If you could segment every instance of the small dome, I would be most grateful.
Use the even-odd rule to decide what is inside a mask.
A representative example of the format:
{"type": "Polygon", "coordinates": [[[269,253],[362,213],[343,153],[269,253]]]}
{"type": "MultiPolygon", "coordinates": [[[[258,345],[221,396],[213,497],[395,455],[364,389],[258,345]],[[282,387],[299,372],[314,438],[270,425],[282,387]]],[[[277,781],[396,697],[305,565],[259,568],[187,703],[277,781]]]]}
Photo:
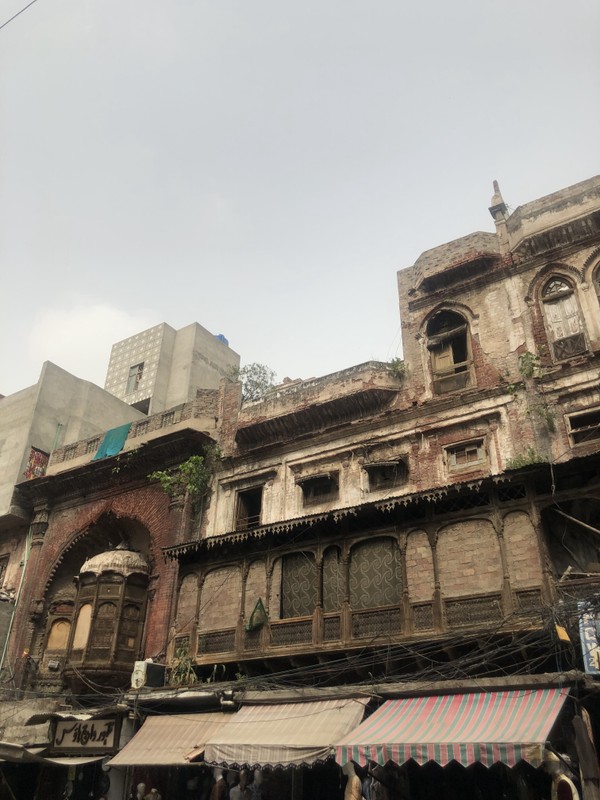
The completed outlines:
{"type": "Polygon", "coordinates": [[[80,570],[80,574],[87,573],[93,573],[97,575],[108,572],[115,572],[121,574],[126,577],[135,573],[149,575],[149,566],[147,562],[139,552],[133,551],[122,545],[112,550],[103,552],[90,558],[85,561],[80,570]]]}

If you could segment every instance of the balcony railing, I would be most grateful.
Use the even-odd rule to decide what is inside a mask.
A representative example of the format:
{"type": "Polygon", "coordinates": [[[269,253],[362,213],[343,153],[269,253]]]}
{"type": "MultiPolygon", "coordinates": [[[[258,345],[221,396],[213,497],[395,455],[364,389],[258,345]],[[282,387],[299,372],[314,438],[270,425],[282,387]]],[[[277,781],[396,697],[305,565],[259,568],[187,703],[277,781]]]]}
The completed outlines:
{"type": "Polygon", "coordinates": [[[197,632],[197,663],[214,663],[216,655],[223,662],[248,658],[340,650],[346,648],[424,638],[453,631],[485,630],[502,625],[520,627],[525,619],[529,626],[536,620],[541,621],[542,593],[540,587],[532,587],[507,596],[497,593],[457,598],[438,598],[429,602],[407,603],[371,609],[350,609],[346,604],[340,611],[325,613],[319,608],[310,616],[269,621],[258,630],[247,631],[241,621],[237,627],[215,631],[197,632]]]}

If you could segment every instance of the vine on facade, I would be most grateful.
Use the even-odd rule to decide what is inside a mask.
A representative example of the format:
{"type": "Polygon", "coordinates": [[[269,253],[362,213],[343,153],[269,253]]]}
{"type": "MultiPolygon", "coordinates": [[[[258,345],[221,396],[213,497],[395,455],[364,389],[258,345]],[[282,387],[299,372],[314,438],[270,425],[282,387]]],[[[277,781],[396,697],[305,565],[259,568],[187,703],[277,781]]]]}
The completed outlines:
{"type": "Polygon", "coordinates": [[[164,492],[172,499],[182,498],[188,496],[196,503],[201,501],[209,492],[211,481],[220,458],[220,450],[216,443],[205,447],[202,455],[193,455],[175,467],[165,470],[158,470],[151,473],[147,476],[149,480],[158,481],[164,492]]]}

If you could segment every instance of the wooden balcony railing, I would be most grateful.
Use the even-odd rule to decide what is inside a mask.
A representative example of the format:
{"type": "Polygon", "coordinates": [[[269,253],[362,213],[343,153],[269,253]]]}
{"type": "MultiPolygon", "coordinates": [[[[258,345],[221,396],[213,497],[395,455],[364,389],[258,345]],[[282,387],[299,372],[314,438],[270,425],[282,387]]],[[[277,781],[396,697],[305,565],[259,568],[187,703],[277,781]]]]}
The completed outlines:
{"type": "Polygon", "coordinates": [[[529,626],[536,619],[541,620],[542,598],[541,588],[534,587],[517,591],[507,596],[497,593],[457,598],[438,598],[430,602],[409,603],[405,601],[397,605],[370,609],[350,609],[346,604],[340,611],[324,613],[319,607],[311,616],[269,621],[259,630],[247,631],[241,621],[237,627],[217,631],[197,632],[197,663],[214,663],[217,657],[221,661],[280,655],[284,653],[297,654],[324,651],[332,651],[355,646],[416,639],[446,632],[484,629],[505,624],[522,625],[524,618],[529,626]]]}

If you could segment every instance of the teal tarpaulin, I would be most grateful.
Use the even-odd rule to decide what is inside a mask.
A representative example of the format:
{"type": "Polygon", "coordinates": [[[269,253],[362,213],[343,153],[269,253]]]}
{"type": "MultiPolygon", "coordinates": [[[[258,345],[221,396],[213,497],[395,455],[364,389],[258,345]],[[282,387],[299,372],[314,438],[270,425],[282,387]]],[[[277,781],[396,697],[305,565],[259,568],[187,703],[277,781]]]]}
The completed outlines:
{"type": "Polygon", "coordinates": [[[116,455],[122,450],[132,424],[131,422],[110,430],[106,432],[104,438],[92,460],[97,460],[116,455]]]}

